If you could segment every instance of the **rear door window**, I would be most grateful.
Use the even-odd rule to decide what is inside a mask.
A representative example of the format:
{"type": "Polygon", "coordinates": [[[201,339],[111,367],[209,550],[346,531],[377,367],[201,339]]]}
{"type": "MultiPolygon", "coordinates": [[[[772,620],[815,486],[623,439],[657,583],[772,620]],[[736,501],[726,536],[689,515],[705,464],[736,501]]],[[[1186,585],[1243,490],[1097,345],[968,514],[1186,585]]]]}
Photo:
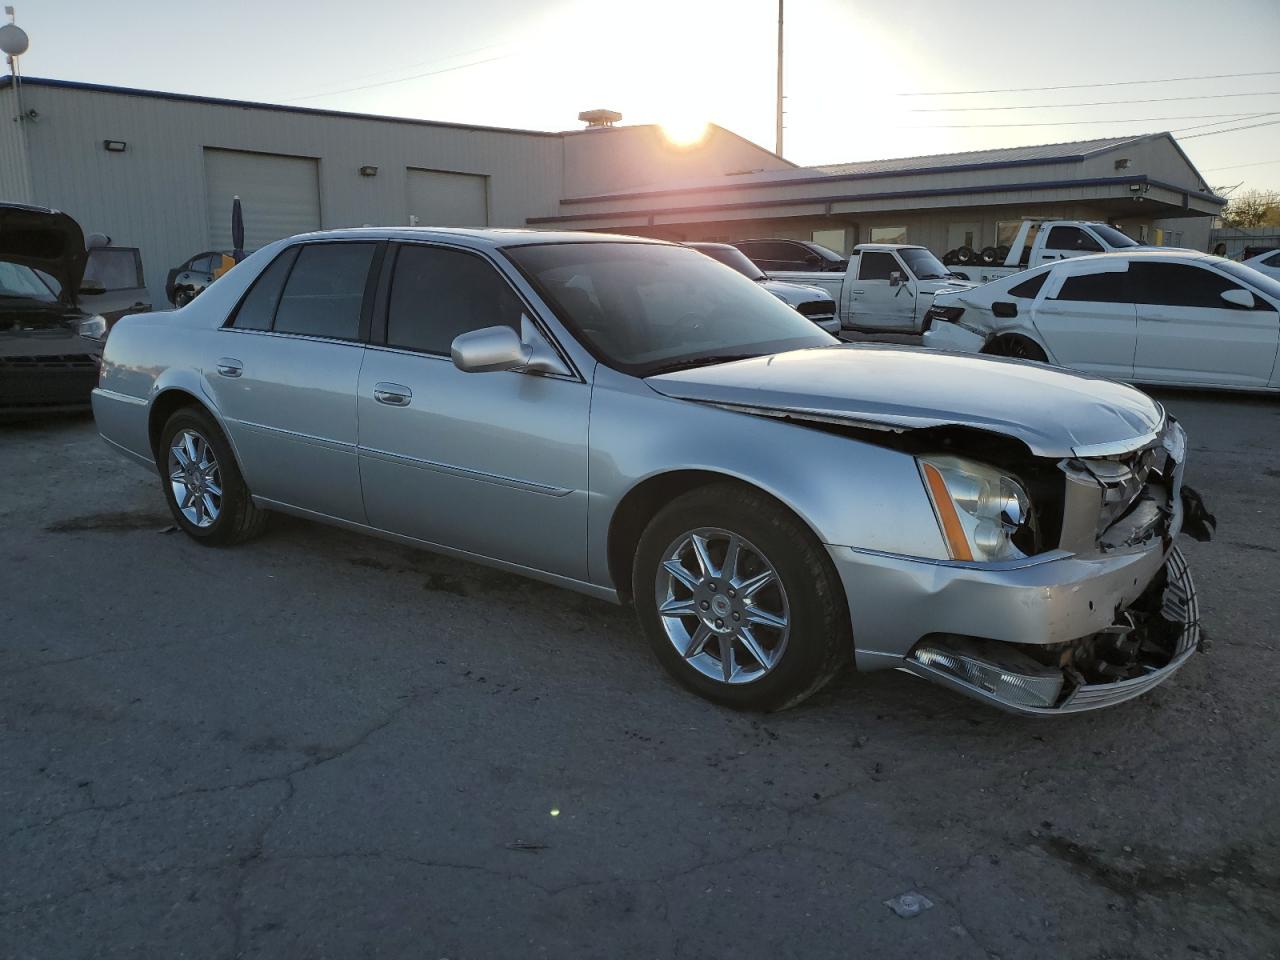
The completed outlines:
{"type": "Polygon", "coordinates": [[[357,340],[359,335],[360,318],[370,267],[376,247],[375,243],[317,243],[303,246],[290,273],[276,310],[273,331],[334,339],[357,340]]]}
{"type": "Polygon", "coordinates": [[[1011,297],[1026,299],[1033,299],[1037,296],[1044,284],[1049,273],[1048,269],[1009,288],[1008,293],[1011,297]]]}
{"type": "Polygon", "coordinates": [[[1065,279],[1056,299],[1060,301],[1094,302],[1103,303],[1132,303],[1128,290],[1127,274],[1123,272],[1104,272],[1069,276],[1065,279]]]}
{"type": "Polygon", "coordinates": [[[298,251],[298,247],[290,247],[279,255],[259,276],[242,302],[233,318],[231,325],[237,329],[260,330],[270,330],[283,287],[298,251]]]}

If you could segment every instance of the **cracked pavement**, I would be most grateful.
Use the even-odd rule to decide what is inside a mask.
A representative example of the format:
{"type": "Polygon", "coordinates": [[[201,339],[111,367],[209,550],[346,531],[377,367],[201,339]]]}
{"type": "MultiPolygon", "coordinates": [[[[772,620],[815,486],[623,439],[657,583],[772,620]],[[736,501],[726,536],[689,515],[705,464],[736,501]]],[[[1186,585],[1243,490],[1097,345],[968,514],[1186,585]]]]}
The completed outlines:
{"type": "Polygon", "coordinates": [[[801,708],[769,717],[723,711],[676,689],[651,658],[629,611],[515,577],[296,520],[276,517],[265,538],[231,550],[208,550],[173,532],[154,478],[107,450],[86,418],[0,426],[0,554],[7,576],[0,602],[0,956],[225,958],[578,956],[1243,958],[1280,954],[1280,859],[1276,674],[1280,611],[1280,403],[1170,391],[1159,395],[1188,428],[1194,454],[1187,475],[1220,518],[1215,543],[1185,542],[1213,648],[1148,697],[1106,712],[1045,722],[1008,717],[901,674],[845,677],[801,708]],[[911,890],[935,904],[912,920],[896,917],[883,902],[911,890]]]}

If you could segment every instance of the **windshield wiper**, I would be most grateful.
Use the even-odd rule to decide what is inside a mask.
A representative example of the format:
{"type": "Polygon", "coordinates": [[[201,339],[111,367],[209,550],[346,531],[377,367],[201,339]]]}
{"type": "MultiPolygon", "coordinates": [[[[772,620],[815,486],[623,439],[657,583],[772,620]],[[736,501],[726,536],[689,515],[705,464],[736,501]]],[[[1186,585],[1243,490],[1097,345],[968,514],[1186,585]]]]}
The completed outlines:
{"type": "Polygon", "coordinates": [[[644,376],[652,376],[687,369],[758,357],[762,354],[747,353],[732,355],[710,355],[684,359],[661,364],[646,372],[644,376]]]}

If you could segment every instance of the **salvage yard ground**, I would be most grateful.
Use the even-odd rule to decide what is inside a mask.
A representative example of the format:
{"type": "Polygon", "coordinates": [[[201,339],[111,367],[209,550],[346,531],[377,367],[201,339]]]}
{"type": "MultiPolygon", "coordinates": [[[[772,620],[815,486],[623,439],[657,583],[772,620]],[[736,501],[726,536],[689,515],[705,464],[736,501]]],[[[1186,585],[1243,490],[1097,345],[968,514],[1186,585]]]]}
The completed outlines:
{"type": "Polygon", "coordinates": [[[1212,648],[1145,699],[1094,715],[1045,721],[1011,718],[901,674],[846,677],[799,709],[771,717],[728,713],[677,689],[652,659],[630,612],[529,581],[299,521],[277,517],[264,539],[234,550],[208,550],[173,532],[154,478],[108,451],[87,418],[0,427],[0,902],[0,957],[798,957],[1267,957],[1280,953],[1280,639],[1280,401],[1170,392],[1160,397],[1188,428],[1193,452],[1187,475],[1220,518],[1214,543],[1185,542],[1212,648]],[[933,905],[905,920],[884,903],[912,891],[933,905]]]}

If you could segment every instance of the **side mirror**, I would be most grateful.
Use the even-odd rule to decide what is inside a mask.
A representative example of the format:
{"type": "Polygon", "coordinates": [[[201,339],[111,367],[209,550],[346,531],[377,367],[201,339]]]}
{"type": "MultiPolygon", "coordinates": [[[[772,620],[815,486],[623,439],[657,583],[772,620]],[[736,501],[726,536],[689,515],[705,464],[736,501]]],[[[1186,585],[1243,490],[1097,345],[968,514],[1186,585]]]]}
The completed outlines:
{"type": "Polygon", "coordinates": [[[812,268],[821,266],[823,262],[822,258],[815,254],[810,253],[805,256],[802,261],[805,266],[812,268]]]}
{"type": "Polygon", "coordinates": [[[1256,304],[1255,296],[1251,293],[1242,289],[1237,288],[1228,290],[1221,292],[1221,297],[1226,303],[1247,309],[1253,309],[1256,304]]]}
{"type": "Polygon", "coordinates": [[[520,335],[509,326],[493,326],[461,334],[451,343],[451,355],[454,365],[463,372],[474,373],[510,371],[537,374],[572,376],[571,370],[543,335],[535,323],[526,315],[522,315],[520,335]]]}
{"type": "Polygon", "coordinates": [[[523,369],[528,362],[530,353],[514,330],[507,326],[493,326],[464,333],[455,338],[451,346],[452,361],[459,370],[470,373],[494,372],[523,369]]]}
{"type": "Polygon", "coordinates": [[[905,282],[904,274],[900,271],[891,271],[889,275],[889,280],[890,286],[899,286],[905,282]]]}

